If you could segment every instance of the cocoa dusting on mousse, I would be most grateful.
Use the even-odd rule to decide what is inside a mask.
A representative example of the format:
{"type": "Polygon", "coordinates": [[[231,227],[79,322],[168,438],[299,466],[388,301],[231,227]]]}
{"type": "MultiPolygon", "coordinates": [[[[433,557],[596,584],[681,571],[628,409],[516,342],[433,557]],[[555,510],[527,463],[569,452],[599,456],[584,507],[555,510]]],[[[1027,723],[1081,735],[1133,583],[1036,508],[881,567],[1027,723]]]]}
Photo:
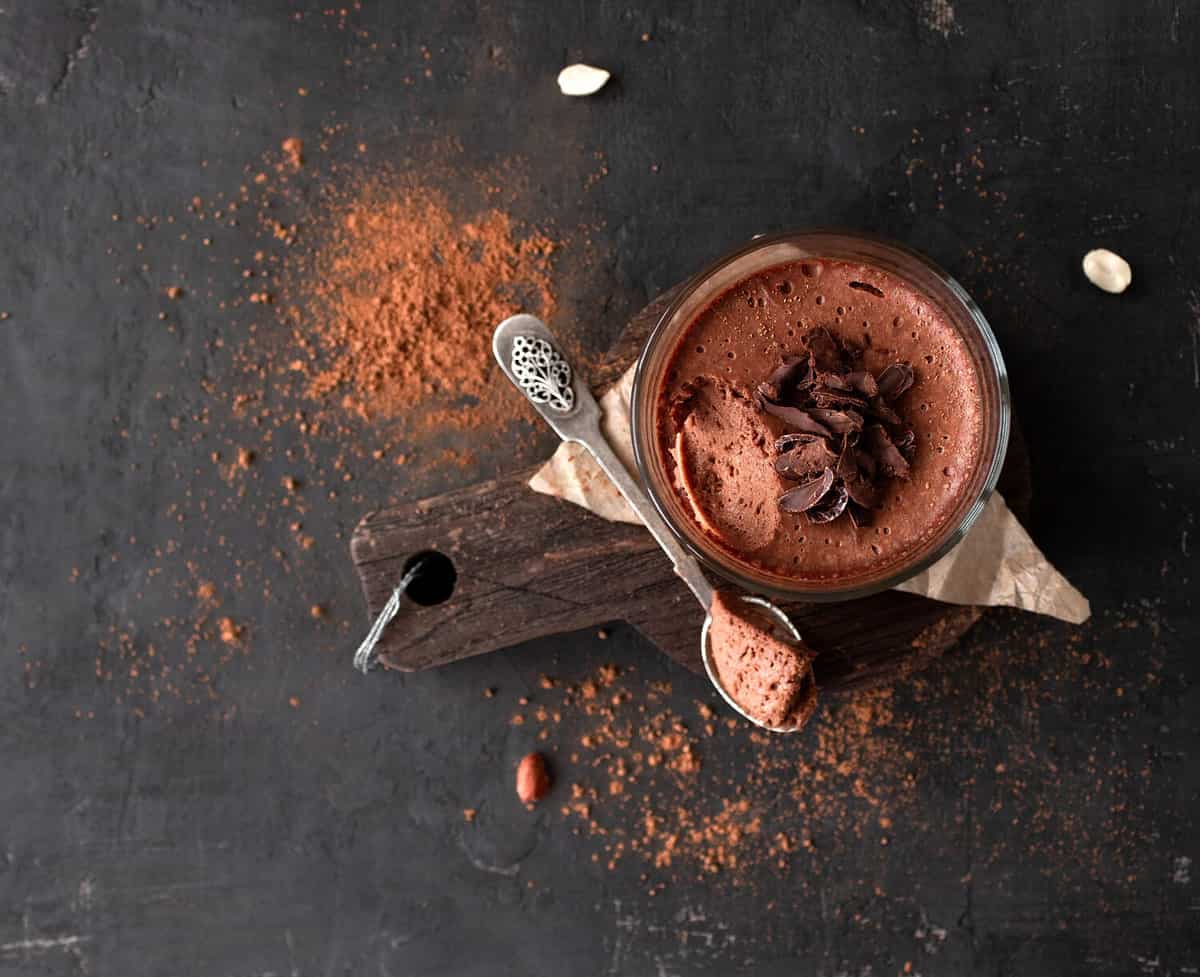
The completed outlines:
{"type": "Polygon", "coordinates": [[[777,498],[781,511],[805,514],[811,524],[829,523],[846,513],[856,527],[869,526],[886,490],[886,481],[893,478],[908,479],[917,437],[889,404],[913,386],[915,372],[908,362],[890,364],[877,375],[861,368],[861,351],[834,338],[826,329],[817,326],[802,339],[806,354],[788,357],[754,393],[759,408],[782,422],[789,432],[776,440],[774,469],[786,479],[800,483],[777,498]]]}
{"type": "Polygon", "coordinates": [[[766,613],[734,596],[719,591],[714,595],[708,632],[711,661],[721,686],[746,714],[762,725],[777,728],[800,728],[810,719],[816,707],[816,686],[811,663],[812,653],[805,647],[779,635],[780,628],[766,613]]]}

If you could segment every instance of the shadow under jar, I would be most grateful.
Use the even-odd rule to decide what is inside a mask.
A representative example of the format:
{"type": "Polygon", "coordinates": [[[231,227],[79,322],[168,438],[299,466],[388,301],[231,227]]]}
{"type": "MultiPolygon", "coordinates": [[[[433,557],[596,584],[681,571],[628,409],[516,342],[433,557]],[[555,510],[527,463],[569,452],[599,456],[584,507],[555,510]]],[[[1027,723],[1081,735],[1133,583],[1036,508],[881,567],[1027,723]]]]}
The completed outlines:
{"type": "Polygon", "coordinates": [[[997,483],[1007,446],[1010,412],[1007,376],[995,337],[977,305],[954,279],[915,251],[868,235],[834,230],[814,230],[761,237],[725,256],[684,285],[648,340],[637,366],[632,397],[633,441],[639,472],[655,505],[673,531],[708,569],[751,592],[810,601],[848,600],[893,587],[928,567],[957,544],[978,517],[997,483]],[[827,362],[830,338],[847,370],[880,378],[890,364],[911,364],[913,385],[877,408],[898,425],[860,409],[864,429],[822,439],[835,455],[850,454],[876,423],[898,441],[913,432],[904,453],[908,477],[875,476],[873,506],[822,523],[819,512],[785,512],[778,499],[798,485],[775,464],[788,445],[777,440],[799,430],[764,408],[763,385],[790,357],[827,362]]]}

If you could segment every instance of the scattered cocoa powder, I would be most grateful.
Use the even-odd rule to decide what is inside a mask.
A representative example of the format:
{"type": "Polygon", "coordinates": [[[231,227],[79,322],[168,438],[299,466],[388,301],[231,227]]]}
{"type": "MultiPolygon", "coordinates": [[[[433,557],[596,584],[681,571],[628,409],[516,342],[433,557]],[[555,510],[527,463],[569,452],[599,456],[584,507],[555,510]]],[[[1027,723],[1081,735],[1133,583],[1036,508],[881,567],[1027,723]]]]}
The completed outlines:
{"type": "Polygon", "coordinates": [[[290,137],[282,141],[281,147],[286,161],[292,168],[299,169],[303,164],[303,144],[302,140],[296,137],[290,137]]]}
{"type": "MultiPolygon", "coordinates": [[[[303,616],[331,653],[352,637],[359,611],[318,628],[311,618],[313,595],[287,578],[323,561],[343,560],[355,517],[385,501],[438,491],[443,470],[536,460],[549,440],[548,431],[511,422],[534,416],[492,362],[488,339],[497,320],[523,308],[550,318],[563,304],[594,296],[589,270],[604,262],[599,214],[585,207],[568,231],[521,217],[544,210],[522,159],[498,159],[480,168],[453,138],[403,146],[403,164],[388,165],[350,124],[331,120],[299,137],[281,133],[263,155],[247,161],[241,181],[216,187],[203,172],[174,213],[114,213],[105,252],[113,259],[112,282],[145,303],[144,318],[178,345],[177,378],[150,393],[159,409],[169,411],[169,431],[150,434],[163,472],[177,490],[163,510],[164,532],[151,547],[130,540],[96,555],[97,569],[71,575],[82,585],[108,564],[131,558],[125,571],[142,567],[135,596],[169,609],[152,620],[113,610],[97,638],[96,672],[115,697],[139,716],[161,703],[201,708],[222,719],[237,712],[236,702],[222,699],[235,670],[253,670],[254,639],[267,631],[249,626],[262,607],[286,599],[291,621],[303,616]],[[365,319],[344,322],[373,297],[412,311],[412,319],[368,311],[365,319]],[[206,322],[184,326],[163,299],[188,299],[206,322]],[[262,538],[251,550],[229,527],[248,515],[262,538]],[[429,353],[420,370],[392,369],[407,349],[429,353]],[[198,591],[204,578],[218,580],[218,588],[198,591]],[[370,368],[376,353],[384,357],[378,376],[370,368]],[[505,435],[481,439],[480,429],[505,435]]],[[[553,325],[574,357],[582,352],[572,324],[598,319],[561,314],[553,325]]],[[[127,410],[112,416],[114,439],[134,440],[127,410]]],[[[609,328],[622,316],[620,299],[603,317],[609,328]]]]}
{"type": "Polygon", "coordinates": [[[498,407],[520,403],[515,398],[498,396],[505,388],[491,360],[490,343],[494,325],[523,308],[549,318],[556,309],[550,265],[557,246],[547,235],[518,225],[507,213],[493,208],[460,220],[443,193],[394,174],[387,177],[369,176],[334,198],[316,223],[312,245],[290,254],[280,281],[281,305],[298,338],[297,358],[289,368],[307,377],[307,392],[315,401],[335,400],[346,410],[368,417],[391,417],[432,400],[458,409],[442,419],[463,427],[480,421],[480,412],[469,408],[481,404],[493,418],[498,407]]]}
{"type": "MultiPolygon", "coordinates": [[[[1132,694],[1111,678],[1115,663],[1091,647],[1106,630],[1100,627],[1064,635],[1043,630],[1018,640],[1003,622],[968,649],[891,688],[829,696],[826,707],[803,734],[782,736],[761,732],[707,701],[678,712],[670,687],[609,666],[542,691],[514,716],[535,728],[537,741],[554,743],[570,787],[558,811],[590,845],[589,859],[614,871],[621,863],[638,862],[651,895],[673,883],[701,879],[740,888],[783,873],[797,873],[800,888],[843,865],[851,850],[888,849],[899,824],[944,852],[954,847],[965,822],[971,829],[978,871],[1036,854],[1065,889],[1082,894],[1108,878],[1116,899],[1126,878],[1142,877],[1159,863],[1140,835],[1153,765],[1140,769],[1113,763],[1112,752],[1097,748],[1071,770],[1053,761],[1065,715],[1101,698],[1132,694]],[[931,805],[931,781],[962,777],[962,796],[949,809],[931,805]],[[992,830],[993,848],[981,847],[986,817],[1021,826],[1015,835],[992,830]]],[[[1133,683],[1144,692],[1159,684],[1161,663],[1153,654],[1133,683]]],[[[865,876],[846,885],[879,885],[865,876]]],[[[1099,729],[1090,739],[1101,744],[1109,734],[1099,729]]],[[[1127,627],[1147,626],[1134,616],[1127,627]]]]}

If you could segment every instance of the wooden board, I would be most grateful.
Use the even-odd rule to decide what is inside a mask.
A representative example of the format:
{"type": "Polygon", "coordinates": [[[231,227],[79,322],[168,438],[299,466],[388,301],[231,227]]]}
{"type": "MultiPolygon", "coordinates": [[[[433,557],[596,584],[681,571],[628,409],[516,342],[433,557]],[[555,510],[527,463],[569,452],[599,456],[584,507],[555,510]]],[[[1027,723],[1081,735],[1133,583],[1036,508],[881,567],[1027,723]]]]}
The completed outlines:
{"type": "MultiPolygon", "coordinates": [[[[617,620],[626,620],[682,665],[700,672],[698,637],[704,614],[649,534],[639,527],[605,521],[570,503],[533,492],[526,484],[536,467],[424,500],[374,511],[359,521],[350,546],[372,619],[388,599],[407,562],[417,553],[434,549],[452,560],[457,578],[449,600],[425,607],[407,601],[379,645],[383,665],[402,670],[419,670],[511,646],[535,638],[582,629],[617,620]]],[[[815,666],[819,685],[829,690],[860,688],[891,681],[939,656],[981,617],[979,608],[951,606],[894,591],[833,605],[784,604],[807,641],[820,652],[815,666]]],[[[636,315],[589,379],[597,393],[608,387],[630,365],[672,296],[668,291],[636,315]]],[[[1002,488],[1018,515],[1027,507],[1030,493],[1026,455],[1019,437],[1012,442],[1002,488]]]]}

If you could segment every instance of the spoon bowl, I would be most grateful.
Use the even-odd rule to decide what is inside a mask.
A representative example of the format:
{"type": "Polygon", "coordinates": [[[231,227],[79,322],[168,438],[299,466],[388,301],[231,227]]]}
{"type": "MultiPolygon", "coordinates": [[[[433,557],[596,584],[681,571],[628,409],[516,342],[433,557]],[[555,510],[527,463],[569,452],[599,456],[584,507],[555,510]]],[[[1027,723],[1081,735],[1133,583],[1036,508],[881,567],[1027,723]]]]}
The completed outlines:
{"type": "MultiPolygon", "coordinates": [[[[726,703],[744,718],[764,730],[775,733],[792,733],[800,731],[804,726],[773,726],[762,722],[746,712],[726,689],[712,660],[711,644],[709,634],[712,621],[711,609],[705,617],[700,636],[702,661],[708,678],[726,703]]],[[[787,638],[799,645],[802,641],[801,635],[785,612],[774,604],[762,597],[747,595],[738,595],[741,601],[754,606],[766,612],[783,631],[787,638]]]]}

